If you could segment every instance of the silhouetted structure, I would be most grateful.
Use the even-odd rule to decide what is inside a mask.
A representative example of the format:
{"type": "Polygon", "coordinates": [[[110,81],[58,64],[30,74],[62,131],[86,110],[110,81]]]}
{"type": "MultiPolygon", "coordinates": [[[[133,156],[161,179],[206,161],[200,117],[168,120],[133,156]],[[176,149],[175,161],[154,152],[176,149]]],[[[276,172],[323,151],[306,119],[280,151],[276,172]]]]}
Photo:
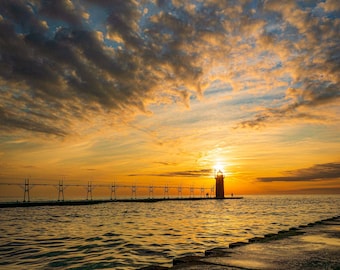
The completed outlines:
{"type": "Polygon", "coordinates": [[[58,202],[63,201],[64,201],[64,193],[65,187],[63,183],[63,180],[61,180],[59,181],[58,190],[58,202]]]}
{"type": "Polygon", "coordinates": [[[89,180],[87,187],[87,196],[86,200],[89,200],[89,197],[92,202],[92,184],[89,180]]]}
{"type": "Polygon", "coordinates": [[[30,202],[30,189],[32,189],[32,185],[30,186],[28,177],[26,180],[25,178],[24,189],[24,198],[23,202],[29,202],[30,202]],[[27,197],[27,201],[26,200],[26,195],[27,197]]]}
{"type": "Polygon", "coordinates": [[[215,177],[216,181],[216,198],[219,199],[223,199],[224,197],[224,176],[222,171],[220,170],[216,173],[215,177]]]}
{"type": "MultiPolygon", "coordinates": [[[[90,180],[87,184],[64,184],[64,179],[59,180],[59,184],[49,183],[36,183],[32,184],[28,178],[23,183],[4,182],[0,182],[0,187],[3,185],[16,186],[21,187],[24,192],[24,199],[22,203],[0,203],[0,208],[7,207],[33,206],[52,205],[74,205],[91,204],[116,201],[121,202],[131,201],[152,202],[166,200],[185,200],[208,199],[242,199],[242,197],[231,196],[224,197],[224,182],[223,184],[224,177],[222,171],[215,171],[216,185],[208,188],[203,187],[199,188],[192,186],[168,186],[167,184],[163,186],[159,186],[131,185],[133,186],[122,184],[118,185],[114,183],[110,185],[106,184],[95,184],[94,186],[90,180]],[[40,187],[38,186],[58,188],[58,200],[55,202],[51,201],[39,202],[31,202],[30,194],[30,190],[35,187],[40,187]],[[78,187],[85,188],[86,192],[86,201],[64,201],[64,190],[69,187],[78,187]],[[110,199],[105,200],[93,200],[92,195],[94,188],[103,188],[105,187],[110,189],[110,199]],[[125,188],[131,188],[132,195],[131,199],[117,198],[117,188],[127,189],[125,188]],[[137,189],[144,190],[148,188],[149,190],[149,197],[147,198],[137,197],[137,189]],[[164,190],[164,198],[157,198],[157,193],[155,196],[155,190],[164,190]],[[170,190],[174,190],[178,190],[178,198],[171,198],[170,194],[170,190]],[[189,196],[189,198],[184,198],[182,193],[183,190],[187,190],[187,192],[183,192],[189,196]],[[199,189],[201,193],[200,197],[194,197],[198,194],[199,189]],[[206,192],[209,188],[210,192],[206,192]]],[[[126,193],[121,195],[126,197],[126,193]]],[[[172,196],[174,196],[174,192],[172,192],[172,196]]],[[[139,196],[145,196],[145,194],[139,196]]]]}

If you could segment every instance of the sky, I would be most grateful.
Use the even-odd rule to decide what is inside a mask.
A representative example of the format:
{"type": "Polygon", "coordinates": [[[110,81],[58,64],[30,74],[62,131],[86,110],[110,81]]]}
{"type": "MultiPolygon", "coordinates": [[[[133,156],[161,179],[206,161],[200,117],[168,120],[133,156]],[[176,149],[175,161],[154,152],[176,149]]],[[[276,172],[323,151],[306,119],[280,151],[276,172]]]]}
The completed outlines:
{"type": "MultiPolygon", "coordinates": [[[[28,176],[32,183],[56,183],[61,179],[72,184],[105,183],[207,187],[214,185],[214,172],[220,169],[224,172],[226,193],[247,194],[340,193],[340,2],[336,0],[317,1],[241,0],[234,1],[206,0],[181,1],[177,0],[44,0],[1,0],[0,5],[0,183],[22,183],[28,176]]],[[[3,185],[2,195],[13,192],[3,185]]]]}

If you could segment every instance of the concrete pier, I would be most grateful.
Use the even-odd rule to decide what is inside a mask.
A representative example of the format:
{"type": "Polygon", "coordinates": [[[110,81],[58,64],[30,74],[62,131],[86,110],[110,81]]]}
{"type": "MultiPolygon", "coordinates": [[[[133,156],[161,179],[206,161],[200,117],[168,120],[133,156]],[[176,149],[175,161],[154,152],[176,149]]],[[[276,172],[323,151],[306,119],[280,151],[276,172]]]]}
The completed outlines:
{"type": "Polygon", "coordinates": [[[186,256],[173,259],[173,267],[170,268],[157,266],[152,266],[140,268],[144,270],[166,269],[181,270],[217,270],[240,269],[247,270],[251,269],[262,270],[270,270],[274,269],[281,270],[307,270],[340,269],[340,215],[332,218],[327,219],[290,229],[281,231],[275,234],[268,234],[261,237],[257,237],[250,239],[246,242],[238,242],[208,250],[201,256],[186,256]]]}
{"type": "MultiPolygon", "coordinates": [[[[127,199],[105,200],[87,200],[65,201],[46,201],[24,202],[14,202],[0,203],[0,208],[4,208],[25,207],[48,206],[65,206],[86,205],[99,204],[103,203],[126,202],[144,202],[148,203],[164,201],[187,201],[210,200],[216,200],[216,198],[210,198],[202,197],[192,198],[155,198],[127,199]]],[[[243,197],[237,197],[226,197],[222,199],[224,200],[243,199],[243,197]]]]}

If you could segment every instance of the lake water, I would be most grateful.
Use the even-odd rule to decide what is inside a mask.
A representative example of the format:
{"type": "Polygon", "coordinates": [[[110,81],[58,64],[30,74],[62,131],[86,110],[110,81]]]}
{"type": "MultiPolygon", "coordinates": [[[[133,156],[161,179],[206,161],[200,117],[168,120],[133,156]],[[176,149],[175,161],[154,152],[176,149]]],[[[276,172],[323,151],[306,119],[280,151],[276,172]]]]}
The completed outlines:
{"type": "Polygon", "coordinates": [[[171,266],[173,257],[190,254],[202,254],[205,250],[215,247],[227,247],[229,243],[244,240],[296,226],[335,216],[340,214],[340,195],[290,195],[288,196],[246,196],[241,200],[166,201],[151,203],[125,203],[115,202],[96,205],[43,207],[0,209],[0,269],[101,269],[105,268],[118,269],[135,269],[155,263],[165,266],[171,266]]]}

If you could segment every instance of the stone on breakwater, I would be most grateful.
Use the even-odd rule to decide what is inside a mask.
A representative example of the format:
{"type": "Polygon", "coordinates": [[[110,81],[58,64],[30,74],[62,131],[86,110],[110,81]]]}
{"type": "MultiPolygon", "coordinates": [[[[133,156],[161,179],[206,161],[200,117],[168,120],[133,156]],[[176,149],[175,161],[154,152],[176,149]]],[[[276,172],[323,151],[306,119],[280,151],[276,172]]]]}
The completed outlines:
{"type": "Polygon", "coordinates": [[[205,252],[205,256],[213,257],[216,256],[227,256],[231,253],[233,252],[228,248],[212,248],[214,249],[206,250],[205,252]]]}
{"type": "Polygon", "coordinates": [[[263,241],[264,238],[262,237],[255,237],[251,238],[247,241],[250,243],[254,243],[263,241]]]}
{"type": "Polygon", "coordinates": [[[299,228],[307,228],[309,226],[307,225],[300,225],[299,228]]]}
{"type": "Polygon", "coordinates": [[[176,266],[174,265],[185,264],[192,264],[196,262],[198,262],[203,258],[204,258],[203,256],[189,255],[190,256],[185,256],[173,259],[173,265],[176,266]]]}
{"type": "Polygon", "coordinates": [[[139,268],[139,270],[167,270],[171,268],[155,265],[150,265],[152,266],[142,267],[144,268],[139,268]]]}
{"type": "Polygon", "coordinates": [[[267,233],[269,234],[265,234],[264,237],[266,238],[270,238],[276,235],[275,233],[267,233]]]}
{"type": "Polygon", "coordinates": [[[243,246],[249,244],[246,242],[235,242],[230,244],[229,243],[229,248],[233,248],[243,246]]]}
{"type": "Polygon", "coordinates": [[[255,237],[248,240],[249,243],[262,243],[285,238],[289,238],[287,237],[303,234],[305,233],[296,228],[292,228],[288,230],[282,230],[277,233],[273,233],[265,234],[264,237],[255,237]]]}

